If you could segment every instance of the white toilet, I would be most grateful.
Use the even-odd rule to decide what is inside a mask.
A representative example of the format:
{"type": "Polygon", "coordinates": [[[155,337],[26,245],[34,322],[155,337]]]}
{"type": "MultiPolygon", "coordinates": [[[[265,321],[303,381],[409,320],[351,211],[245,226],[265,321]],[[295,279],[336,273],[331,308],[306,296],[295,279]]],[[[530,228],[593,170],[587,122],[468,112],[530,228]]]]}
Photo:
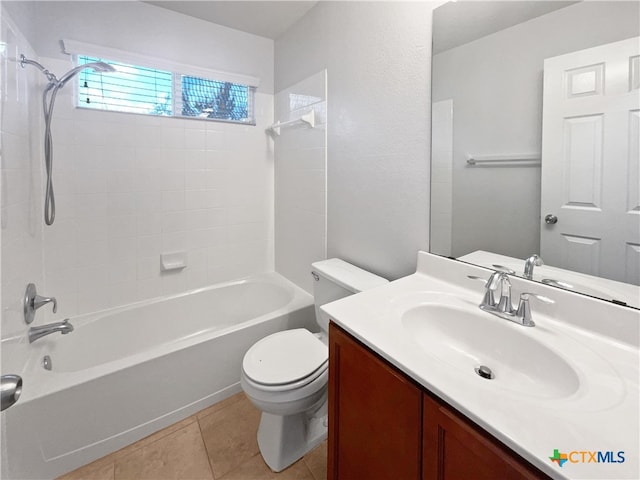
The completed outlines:
{"type": "Polygon", "coordinates": [[[256,342],[245,354],[242,367],[241,385],[245,393],[254,405],[262,411],[258,434],[258,444],[264,460],[273,471],[278,472],[289,466],[325,439],[327,435],[327,401],[328,355],[327,339],[329,318],[320,311],[320,306],[358,292],[388,283],[388,280],[361,269],[339,259],[336,258],[312,263],[312,274],[315,280],[313,289],[317,323],[322,331],[314,334],[305,329],[287,330],[270,335],[256,342]]]}

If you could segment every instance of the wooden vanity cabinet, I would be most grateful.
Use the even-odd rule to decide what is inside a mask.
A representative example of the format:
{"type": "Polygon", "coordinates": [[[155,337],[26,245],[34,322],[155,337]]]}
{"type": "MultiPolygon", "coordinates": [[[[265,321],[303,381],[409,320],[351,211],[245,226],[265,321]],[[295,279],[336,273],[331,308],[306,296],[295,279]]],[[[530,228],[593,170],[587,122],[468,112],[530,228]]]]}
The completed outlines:
{"type": "Polygon", "coordinates": [[[329,343],[329,424],[328,479],[332,480],[421,479],[422,391],[402,373],[372,353],[334,324],[330,324],[329,343]]]}
{"type": "Polygon", "coordinates": [[[328,480],[402,480],[407,479],[442,480],[529,480],[549,478],[480,428],[420,386],[332,322],[329,331],[329,405],[328,480]]]}
{"type": "Polygon", "coordinates": [[[531,465],[482,429],[447,405],[425,393],[423,399],[423,450],[422,479],[429,480],[530,480],[550,479],[551,478],[531,465]]]}

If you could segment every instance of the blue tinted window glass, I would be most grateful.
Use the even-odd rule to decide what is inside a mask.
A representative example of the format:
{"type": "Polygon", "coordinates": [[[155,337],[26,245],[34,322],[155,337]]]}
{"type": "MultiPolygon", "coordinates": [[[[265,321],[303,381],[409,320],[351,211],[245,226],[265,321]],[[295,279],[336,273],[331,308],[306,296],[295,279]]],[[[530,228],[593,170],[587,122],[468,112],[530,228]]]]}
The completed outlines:
{"type": "Polygon", "coordinates": [[[79,75],[79,106],[90,108],[124,112],[158,115],[172,115],[172,72],[148,68],[86,56],[80,56],[78,60],[79,65],[100,61],[114,66],[116,72],[101,73],[88,69],[82,71],[79,75]]]}
{"type": "Polygon", "coordinates": [[[181,76],[182,94],[182,116],[196,117],[243,122],[249,120],[249,86],[189,76],[181,76]]]}

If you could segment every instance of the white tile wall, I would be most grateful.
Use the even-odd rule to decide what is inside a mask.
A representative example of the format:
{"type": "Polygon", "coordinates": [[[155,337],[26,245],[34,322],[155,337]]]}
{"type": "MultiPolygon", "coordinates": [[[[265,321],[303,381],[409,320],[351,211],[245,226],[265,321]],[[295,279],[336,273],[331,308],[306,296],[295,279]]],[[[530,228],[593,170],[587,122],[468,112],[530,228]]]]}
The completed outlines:
{"type": "Polygon", "coordinates": [[[275,260],[276,270],[306,290],[312,292],[312,278],[310,274],[310,266],[312,262],[326,258],[326,157],[327,153],[326,134],[327,102],[326,89],[327,75],[326,69],[276,94],[275,119],[281,121],[291,120],[311,109],[315,111],[316,127],[312,129],[304,125],[283,128],[275,141],[275,260]]]}
{"type": "MultiPolygon", "coordinates": [[[[59,299],[58,315],[45,315],[50,319],[85,313],[162,295],[171,294],[273,269],[273,199],[273,144],[264,131],[273,118],[273,95],[258,94],[256,99],[257,127],[183,119],[152,117],[79,109],[72,107],[72,88],[66,88],[58,94],[53,122],[54,153],[54,182],[57,210],[55,225],[44,228],[44,266],[46,291],[59,299]],[[187,252],[188,266],[181,271],[161,272],[159,255],[179,251],[187,252]]],[[[44,57],[41,62],[56,73],[69,69],[69,63],[44,57]]],[[[38,216],[42,207],[37,205],[38,216]]]]}
{"type": "Polygon", "coordinates": [[[33,50],[3,9],[1,16],[0,40],[5,46],[0,56],[1,115],[0,120],[1,141],[0,186],[0,212],[1,278],[0,295],[1,303],[2,373],[21,373],[28,353],[24,337],[27,327],[23,319],[22,300],[26,286],[31,281],[43,286],[42,228],[40,163],[41,139],[37,133],[40,127],[39,112],[41,97],[35,92],[39,91],[37,71],[23,69],[16,60],[21,53],[33,57],[33,50]]]}

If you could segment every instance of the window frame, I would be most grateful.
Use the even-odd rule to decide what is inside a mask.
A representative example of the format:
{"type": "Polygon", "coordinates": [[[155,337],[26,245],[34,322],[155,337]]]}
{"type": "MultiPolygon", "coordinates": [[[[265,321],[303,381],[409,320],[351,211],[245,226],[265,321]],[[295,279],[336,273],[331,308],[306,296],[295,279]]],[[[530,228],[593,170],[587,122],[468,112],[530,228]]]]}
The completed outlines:
{"type": "Polygon", "coordinates": [[[149,56],[136,54],[116,49],[66,39],[62,41],[65,53],[69,54],[74,67],[79,66],[78,57],[83,56],[102,59],[106,62],[124,63],[134,66],[148,69],[169,71],[172,75],[171,95],[172,111],[171,115],[122,111],[113,109],[95,108],[83,106],[80,97],[80,74],[74,81],[74,106],[85,110],[104,111],[157,117],[174,118],[188,120],[201,120],[242,125],[255,126],[257,121],[256,116],[256,106],[258,90],[260,81],[258,77],[215,70],[189,65],[149,56]],[[236,120],[182,115],[181,102],[182,80],[183,76],[193,77],[218,82],[237,84],[247,88],[247,120],[236,120]],[[180,93],[176,97],[176,90],[180,93]]]}

